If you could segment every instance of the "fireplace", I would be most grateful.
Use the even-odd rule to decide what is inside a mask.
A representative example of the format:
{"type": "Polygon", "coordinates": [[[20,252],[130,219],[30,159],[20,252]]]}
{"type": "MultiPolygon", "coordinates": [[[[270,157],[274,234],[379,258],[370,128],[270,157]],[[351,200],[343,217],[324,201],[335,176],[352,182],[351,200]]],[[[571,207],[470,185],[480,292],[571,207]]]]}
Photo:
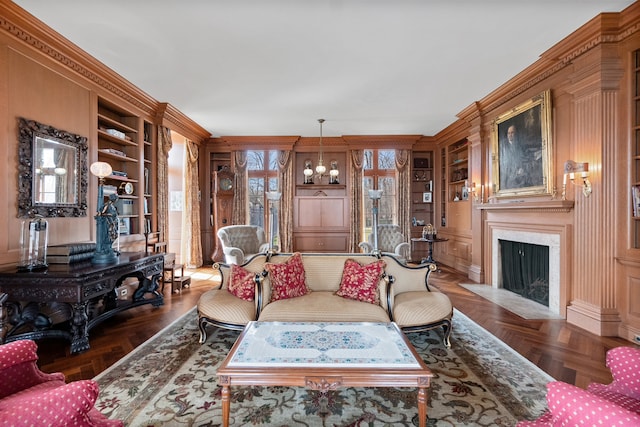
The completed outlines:
{"type": "MultiPolygon", "coordinates": [[[[546,248],[543,250],[547,255],[547,268],[548,274],[546,278],[548,285],[547,305],[552,313],[557,314],[562,314],[560,310],[560,235],[534,231],[526,231],[498,228],[493,228],[491,234],[491,240],[492,284],[493,288],[503,288],[503,263],[502,246],[501,241],[516,242],[514,243],[533,245],[546,248]]],[[[533,286],[538,286],[541,284],[537,283],[533,286]]]]}
{"type": "Polygon", "coordinates": [[[549,246],[505,240],[499,240],[501,263],[501,284],[503,288],[545,306],[549,307],[549,246]]]}

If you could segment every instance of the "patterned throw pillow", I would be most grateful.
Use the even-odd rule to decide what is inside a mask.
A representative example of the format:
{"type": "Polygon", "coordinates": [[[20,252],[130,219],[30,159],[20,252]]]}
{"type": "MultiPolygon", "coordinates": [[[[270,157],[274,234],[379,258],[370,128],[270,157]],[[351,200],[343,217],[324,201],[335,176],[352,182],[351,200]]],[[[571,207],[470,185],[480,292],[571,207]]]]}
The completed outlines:
{"type": "Polygon", "coordinates": [[[255,297],[255,274],[235,264],[231,264],[231,270],[230,281],[228,287],[228,291],[235,296],[247,301],[254,301],[255,297]]]}
{"type": "Polygon", "coordinates": [[[340,287],[336,295],[346,298],[374,304],[380,304],[378,285],[387,263],[382,259],[364,266],[352,259],[347,259],[345,262],[340,287]]]}
{"type": "Polygon", "coordinates": [[[268,273],[269,279],[272,287],[271,294],[271,301],[274,301],[302,296],[311,292],[306,285],[305,271],[300,253],[295,253],[285,262],[280,264],[268,263],[265,264],[265,269],[268,273]]]}

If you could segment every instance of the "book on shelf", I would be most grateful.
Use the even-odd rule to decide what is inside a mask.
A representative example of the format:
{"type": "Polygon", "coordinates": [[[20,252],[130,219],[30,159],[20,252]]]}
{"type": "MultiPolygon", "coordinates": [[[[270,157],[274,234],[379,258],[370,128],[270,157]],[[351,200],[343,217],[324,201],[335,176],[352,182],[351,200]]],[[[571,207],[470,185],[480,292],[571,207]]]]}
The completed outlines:
{"type": "Polygon", "coordinates": [[[58,245],[52,245],[47,247],[47,256],[52,255],[65,256],[72,255],[89,252],[92,253],[96,250],[96,242],[76,242],[74,243],[70,243],[58,245]]]}
{"type": "Polygon", "coordinates": [[[104,197],[106,197],[112,194],[117,194],[117,187],[113,185],[103,185],[103,193],[104,197]]]}
{"type": "Polygon", "coordinates": [[[639,217],[640,215],[640,186],[638,185],[634,185],[631,187],[632,193],[632,212],[634,217],[639,217]]]}
{"type": "Polygon", "coordinates": [[[118,155],[124,157],[126,157],[126,154],[122,151],[111,148],[105,148],[103,149],[99,149],[98,151],[105,153],[113,154],[118,155]]]}
{"type": "Polygon", "coordinates": [[[85,252],[69,255],[51,255],[47,254],[47,262],[50,264],[70,264],[83,261],[87,261],[93,258],[94,254],[94,251],[85,252]]]}
{"type": "Polygon", "coordinates": [[[118,199],[118,200],[115,205],[117,210],[120,215],[133,215],[133,200],[122,199],[118,199]]]}

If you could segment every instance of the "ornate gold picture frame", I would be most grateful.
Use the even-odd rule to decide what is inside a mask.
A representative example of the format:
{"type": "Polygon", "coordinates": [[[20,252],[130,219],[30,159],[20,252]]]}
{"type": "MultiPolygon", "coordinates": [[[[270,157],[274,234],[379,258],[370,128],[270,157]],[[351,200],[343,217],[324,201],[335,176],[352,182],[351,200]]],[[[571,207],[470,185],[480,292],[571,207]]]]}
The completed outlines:
{"type": "Polygon", "coordinates": [[[512,197],[546,195],[551,195],[552,149],[550,91],[547,90],[497,117],[492,124],[492,173],[493,195],[497,197],[512,197]]]}

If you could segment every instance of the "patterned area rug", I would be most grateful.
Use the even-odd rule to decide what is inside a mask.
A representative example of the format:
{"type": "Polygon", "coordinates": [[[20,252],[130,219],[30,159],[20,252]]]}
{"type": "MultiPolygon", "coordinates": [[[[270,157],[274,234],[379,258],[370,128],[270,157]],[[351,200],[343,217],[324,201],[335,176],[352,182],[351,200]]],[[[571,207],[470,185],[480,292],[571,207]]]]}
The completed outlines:
{"type": "MultiPolygon", "coordinates": [[[[197,316],[195,308],[96,378],[100,385],[99,409],[111,418],[123,419],[128,426],[221,426],[221,392],[215,372],[240,333],[209,326],[210,334],[205,345],[198,344],[197,316]]],[[[513,426],[519,420],[536,418],[545,408],[545,384],[553,379],[461,313],[455,310],[451,350],[443,346],[441,330],[407,335],[434,375],[429,395],[428,426],[513,426]]],[[[325,394],[299,387],[232,387],[230,425],[235,426],[418,426],[416,389],[386,388],[347,388],[325,394]]]]}

